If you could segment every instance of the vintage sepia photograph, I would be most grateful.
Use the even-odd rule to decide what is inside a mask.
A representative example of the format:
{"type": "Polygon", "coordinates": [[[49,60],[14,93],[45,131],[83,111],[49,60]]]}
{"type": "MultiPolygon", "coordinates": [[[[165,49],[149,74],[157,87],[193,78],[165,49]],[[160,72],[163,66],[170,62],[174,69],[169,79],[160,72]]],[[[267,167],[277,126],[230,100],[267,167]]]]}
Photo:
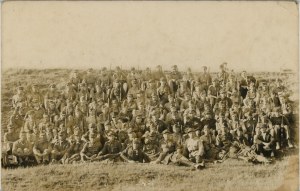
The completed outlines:
{"type": "Polygon", "coordinates": [[[1,191],[90,191],[94,190],[113,191],[262,191],[299,191],[299,17],[298,4],[294,1],[3,1],[1,8],[1,191]]]}

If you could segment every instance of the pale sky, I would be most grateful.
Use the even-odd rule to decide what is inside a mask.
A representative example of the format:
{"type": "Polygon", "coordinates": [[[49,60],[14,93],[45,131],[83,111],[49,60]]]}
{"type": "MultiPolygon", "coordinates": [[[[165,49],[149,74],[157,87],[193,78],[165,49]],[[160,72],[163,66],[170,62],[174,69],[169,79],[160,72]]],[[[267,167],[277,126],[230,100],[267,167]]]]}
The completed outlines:
{"type": "Polygon", "coordinates": [[[114,67],[118,65],[126,68],[134,66],[142,69],[146,67],[153,67],[159,64],[165,69],[170,69],[171,65],[177,64],[180,70],[185,70],[189,66],[195,71],[201,71],[201,66],[208,65],[212,71],[217,71],[220,63],[227,62],[229,67],[238,71],[242,70],[255,71],[278,71],[281,66],[298,70],[298,16],[297,5],[293,2],[276,2],[272,1],[262,2],[235,1],[185,2],[167,1],[163,2],[131,1],[104,2],[54,1],[47,2],[41,1],[12,1],[3,3],[2,12],[2,68],[89,68],[114,67]]]}

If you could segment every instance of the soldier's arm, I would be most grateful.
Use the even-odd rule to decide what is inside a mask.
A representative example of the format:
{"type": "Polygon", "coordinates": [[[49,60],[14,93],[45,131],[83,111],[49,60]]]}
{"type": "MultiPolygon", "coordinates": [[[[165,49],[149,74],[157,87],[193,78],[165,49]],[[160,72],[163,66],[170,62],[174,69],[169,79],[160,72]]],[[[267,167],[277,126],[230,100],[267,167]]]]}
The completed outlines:
{"type": "Polygon", "coordinates": [[[36,144],[35,146],[34,144],[33,149],[33,153],[38,156],[41,156],[42,154],[39,150],[36,144]]]}
{"type": "Polygon", "coordinates": [[[127,156],[128,148],[125,149],[125,150],[120,153],[120,157],[126,162],[129,162],[130,161],[127,156]]]}
{"type": "Polygon", "coordinates": [[[261,144],[264,143],[260,140],[259,140],[257,135],[254,136],[254,141],[252,141],[256,144],[261,144]]]}
{"type": "Polygon", "coordinates": [[[142,152],[144,162],[146,163],[151,162],[151,159],[150,158],[146,153],[142,152]]]}
{"type": "Polygon", "coordinates": [[[199,155],[202,156],[203,156],[204,152],[204,147],[203,142],[204,141],[200,140],[198,142],[198,147],[199,155]]]}
{"type": "Polygon", "coordinates": [[[98,154],[98,156],[105,155],[107,153],[108,149],[107,147],[108,147],[107,143],[105,143],[102,149],[98,154]]]}

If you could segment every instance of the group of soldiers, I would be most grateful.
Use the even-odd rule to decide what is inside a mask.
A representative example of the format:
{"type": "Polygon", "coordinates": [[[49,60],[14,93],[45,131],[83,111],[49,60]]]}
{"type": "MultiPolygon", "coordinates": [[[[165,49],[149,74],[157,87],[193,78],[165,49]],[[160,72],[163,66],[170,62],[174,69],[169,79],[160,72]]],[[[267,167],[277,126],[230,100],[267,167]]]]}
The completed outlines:
{"type": "Polygon", "coordinates": [[[220,65],[220,71],[215,75],[211,74],[208,67],[204,67],[202,72],[195,74],[188,67],[187,72],[179,72],[176,65],[172,66],[172,71],[163,71],[161,66],[157,66],[156,70],[152,71],[148,68],[142,71],[132,68],[127,71],[118,67],[114,70],[109,70],[105,67],[98,71],[92,69],[82,72],[74,71],[62,87],[60,81],[56,84],[50,84],[47,90],[42,90],[40,84],[31,84],[28,88],[21,85],[16,88],[16,93],[12,98],[12,108],[6,131],[3,137],[2,160],[2,166],[19,165],[54,164],[59,163],[63,164],[99,161],[120,161],[132,163],[171,164],[188,166],[197,169],[203,168],[206,162],[221,162],[230,157],[253,162],[269,163],[272,157],[276,157],[276,153],[283,148],[293,148],[294,122],[292,103],[289,99],[289,90],[285,85],[285,81],[279,77],[275,80],[263,79],[259,80],[245,72],[237,73],[227,68],[227,63],[220,65]]]}

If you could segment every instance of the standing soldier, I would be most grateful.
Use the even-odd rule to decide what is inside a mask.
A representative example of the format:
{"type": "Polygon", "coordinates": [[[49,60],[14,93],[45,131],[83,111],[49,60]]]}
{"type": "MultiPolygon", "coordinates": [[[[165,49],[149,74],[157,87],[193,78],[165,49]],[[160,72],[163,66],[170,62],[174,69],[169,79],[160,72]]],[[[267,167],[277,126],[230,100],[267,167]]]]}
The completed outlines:
{"type": "Polygon", "coordinates": [[[39,92],[37,84],[34,83],[32,86],[31,92],[29,93],[27,97],[27,101],[28,105],[37,104],[40,106],[44,105],[43,104],[43,99],[41,93],[39,92]]]}
{"type": "Polygon", "coordinates": [[[24,87],[20,86],[18,87],[17,88],[17,94],[15,94],[12,98],[12,104],[13,108],[15,108],[20,107],[18,106],[22,103],[26,103],[26,96],[24,92],[24,87]]]}

